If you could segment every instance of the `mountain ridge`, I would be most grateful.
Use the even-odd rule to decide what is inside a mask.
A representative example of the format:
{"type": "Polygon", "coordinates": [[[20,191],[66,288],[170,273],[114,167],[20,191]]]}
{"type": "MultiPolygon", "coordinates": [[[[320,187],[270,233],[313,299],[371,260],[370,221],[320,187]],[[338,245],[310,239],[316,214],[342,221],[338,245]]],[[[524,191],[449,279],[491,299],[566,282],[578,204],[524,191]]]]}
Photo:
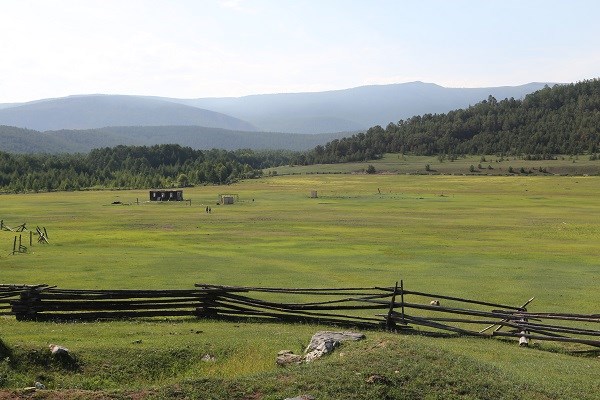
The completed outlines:
{"type": "Polygon", "coordinates": [[[381,85],[371,85],[329,91],[249,95],[241,97],[215,97],[192,99],[162,98],[166,100],[208,109],[224,113],[250,122],[261,130],[288,132],[292,129],[299,133],[322,133],[326,131],[365,130],[372,126],[393,123],[405,118],[428,113],[441,113],[475,104],[491,96],[501,99],[513,97],[519,99],[552,83],[534,82],[516,86],[507,86],[476,88],[447,88],[437,84],[418,81],[413,82],[381,85]],[[322,124],[316,124],[320,119],[322,124]]]}
{"type": "Polygon", "coordinates": [[[247,122],[221,113],[167,101],[136,96],[120,95],[96,95],[77,95],[54,99],[46,99],[34,101],[12,107],[7,107],[0,109],[0,124],[43,131],[66,129],[95,129],[110,126],[155,126],[182,125],[203,126],[236,130],[257,131],[256,127],[247,122]]]}
{"type": "Polygon", "coordinates": [[[153,126],[192,125],[237,130],[292,133],[324,133],[365,130],[374,125],[384,126],[415,115],[442,113],[476,104],[490,96],[500,99],[513,97],[519,99],[552,83],[533,82],[522,85],[475,88],[449,88],[433,83],[416,81],[412,82],[381,85],[372,85],[318,92],[259,94],[237,97],[213,97],[190,99],[149,96],[94,94],[37,100],[25,103],[0,103],[0,124],[45,131],[67,129],[93,129],[114,126],[153,126]]]}

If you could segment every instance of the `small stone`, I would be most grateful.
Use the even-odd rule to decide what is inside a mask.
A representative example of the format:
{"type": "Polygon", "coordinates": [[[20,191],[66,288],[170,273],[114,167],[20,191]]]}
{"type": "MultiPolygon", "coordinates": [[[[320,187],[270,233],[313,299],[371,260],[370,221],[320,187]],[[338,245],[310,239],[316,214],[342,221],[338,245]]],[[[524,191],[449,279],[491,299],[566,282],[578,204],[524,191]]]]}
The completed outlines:
{"type": "Polygon", "coordinates": [[[43,390],[46,389],[45,385],[38,381],[37,380],[34,384],[35,388],[39,390],[43,390]]]}
{"type": "Polygon", "coordinates": [[[364,381],[368,384],[387,384],[389,383],[389,379],[384,376],[383,376],[375,374],[370,376],[364,381]]]}
{"type": "Polygon", "coordinates": [[[208,354],[204,354],[206,355],[202,356],[201,361],[206,362],[215,362],[216,360],[216,358],[212,355],[208,354]]]}
{"type": "Polygon", "coordinates": [[[277,365],[284,366],[291,364],[299,364],[303,361],[303,357],[299,355],[293,354],[293,352],[289,350],[283,350],[279,352],[276,361],[277,365]]]}

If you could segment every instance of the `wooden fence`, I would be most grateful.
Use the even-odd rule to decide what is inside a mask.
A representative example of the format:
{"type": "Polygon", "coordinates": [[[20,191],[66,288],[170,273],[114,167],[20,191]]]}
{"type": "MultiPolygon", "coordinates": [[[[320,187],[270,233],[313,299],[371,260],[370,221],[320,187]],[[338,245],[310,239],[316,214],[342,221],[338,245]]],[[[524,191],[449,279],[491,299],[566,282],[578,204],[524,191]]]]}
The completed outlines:
{"type": "Polygon", "coordinates": [[[196,284],[194,289],[186,290],[70,290],[42,285],[0,285],[0,312],[9,310],[19,320],[93,320],[150,317],[170,317],[193,316],[199,318],[234,320],[245,319],[290,322],[304,322],[400,331],[409,331],[419,327],[419,332],[451,332],[455,334],[485,337],[514,337],[524,344],[530,339],[537,340],[576,343],[600,347],[600,314],[584,314],[528,312],[527,307],[533,298],[519,306],[515,306],[429,293],[405,290],[401,282],[391,287],[336,288],[265,288],[196,284]]]}

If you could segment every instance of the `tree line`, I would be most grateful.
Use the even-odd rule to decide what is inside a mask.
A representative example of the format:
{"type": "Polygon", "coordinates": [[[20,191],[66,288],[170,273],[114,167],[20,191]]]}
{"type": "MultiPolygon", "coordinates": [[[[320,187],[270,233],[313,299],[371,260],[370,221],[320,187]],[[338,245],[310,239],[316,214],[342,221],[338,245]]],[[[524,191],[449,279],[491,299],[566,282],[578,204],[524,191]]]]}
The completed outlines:
{"type": "Polygon", "coordinates": [[[227,184],[242,179],[262,176],[262,169],[289,163],[291,151],[261,151],[243,150],[229,151],[216,149],[204,151],[173,144],[163,144],[151,146],[118,146],[111,148],[96,149],[87,154],[64,154],[60,155],[40,154],[11,154],[0,151],[0,188],[6,192],[26,192],[76,190],[99,188],[158,188],[181,187],[198,184],[227,184]]]}
{"type": "Polygon", "coordinates": [[[426,114],[388,124],[385,129],[380,126],[372,127],[366,132],[330,142],[305,153],[297,154],[293,161],[298,164],[335,163],[376,159],[386,153],[407,153],[419,155],[445,155],[450,157],[467,154],[520,155],[546,159],[558,154],[594,154],[600,150],[600,80],[594,79],[573,84],[548,86],[519,100],[512,98],[499,101],[492,97],[472,106],[442,114],[426,114]]]}

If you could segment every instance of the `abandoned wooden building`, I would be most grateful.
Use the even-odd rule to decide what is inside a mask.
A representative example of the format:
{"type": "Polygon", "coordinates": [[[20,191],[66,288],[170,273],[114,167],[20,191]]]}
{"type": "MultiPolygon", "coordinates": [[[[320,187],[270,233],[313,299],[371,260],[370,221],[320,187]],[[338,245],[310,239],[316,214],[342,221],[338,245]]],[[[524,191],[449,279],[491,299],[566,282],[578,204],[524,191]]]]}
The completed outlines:
{"type": "Polygon", "coordinates": [[[219,197],[219,203],[223,205],[235,204],[233,203],[238,200],[238,195],[234,194],[220,194],[219,197]]]}
{"type": "Polygon", "coordinates": [[[150,197],[150,201],[184,201],[183,194],[183,190],[151,190],[149,193],[150,197]]]}

